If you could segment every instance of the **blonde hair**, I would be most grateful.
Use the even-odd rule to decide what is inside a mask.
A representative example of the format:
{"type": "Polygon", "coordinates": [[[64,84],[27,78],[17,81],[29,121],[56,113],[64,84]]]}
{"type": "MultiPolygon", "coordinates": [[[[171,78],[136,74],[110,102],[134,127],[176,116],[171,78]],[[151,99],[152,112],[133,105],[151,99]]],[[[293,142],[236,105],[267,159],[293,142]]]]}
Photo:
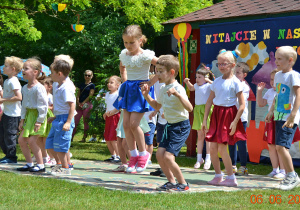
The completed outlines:
{"type": "Polygon", "coordinates": [[[38,74],[37,80],[40,82],[44,80],[45,78],[46,77],[44,72],[42,72],[42,65],[40,60],[38,59],[40,58],[34,57],[27,59],[25,63],[29,63],[29,66],[33,69],[38,71],[38,74]],[[41,74],[43,75],[39,76],[41,74]]]}
{"type": "Polygon", "coordinates": [[[55,56],[54,61],[54,62],[58,60],[63,60],[69,63],[69,64],[72,70],[74,63],[73,57],[72,59],[69,55],[59,54],[61,55],[55,56]]]}
{"type": "Polygon", "coordinates": [[[9,56],[11,57],[5,57],[5,63],[6,63],[10,66],[15,68],[16,72],[18,73],[22,70],[24,62],[23,64],[23,62],[21,58],[13,56],[9,56]]]}
{"type": "Polygon", "coordinates": [[[141,48],[147,41],[147,39],[145,35],[143,35],[141,27],[138,25],[131,25],[127,26],[124,30],[122,34],[122,36],[126,36],[133,37],[137,39],[141,39],[142,43],[141,44],[141,48]]]}
{"type": "Polygon", "coordinates": [[[175,72],[174,76],[176,77],[178,75],[179,69],[179,62],[177,58],[175,56],[171,55],[161,55],[158,59],[156,64],[157,64],[161,65],[165,67],[168,73],[172,68],[175,72]]]}
{"type": "Polygon", "coordinates": [[[293,65],[294,65],[297,59],[297,53],[295,49],[293,47],[289,46],[282,46],[278,48],[275,53],[277,53],[281,54],[287,58],[287,59],[292,58],[293,60],[292,66],[293,65]]]}
{"type": "Polygon", "coordinates": [[[219,57],[223,57],[228,59],[231,63],[236,63],[237,61],[237,59],[240,55],[241,54],[240,51],[236,50],[232,51],[228,51],[228,50],[223,49],[221,50],[220,50],[218,55],[217,58],[218,59],[219,57]]]}
{"type": "Polygon", "coordinates": [[[110,76],[107,81],[108,83],[109,81],[109,80],[113,79],[114,80],[119,84],[121,84],[121,78],[119,76],[113,75],[114,76],[110,76]]]}
{"type": "Polygon", "coordinates": [[[84,74],[85,73],[91,73],[91,74],[93,78],[93,71],[91,70],[85,70],[84,74]]]}

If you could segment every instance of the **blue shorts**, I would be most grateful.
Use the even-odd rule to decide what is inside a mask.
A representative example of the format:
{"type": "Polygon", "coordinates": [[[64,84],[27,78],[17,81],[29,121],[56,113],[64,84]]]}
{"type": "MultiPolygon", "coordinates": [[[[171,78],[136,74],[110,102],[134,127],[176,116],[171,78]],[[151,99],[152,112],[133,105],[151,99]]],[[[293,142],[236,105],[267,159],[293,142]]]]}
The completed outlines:
{"type": "Polygon", "coordinates": [[[148,124],[151,130],[148,132],[144,134],[145,140],[146,145],[151,145],[153,144],[153,140],[155,131],[155,127],[157,127],[151,122],[149,123],[148,124]]]}
{"type": "Polygon", "coordinates": [[[166,124],[162,124],[158,123],[156,125],[157,134],[156,132],[156,142],[159,143],[161,142],[163,135],[166,124]]]}
{"type": "Polygon", "coordinates": [[[62,115],[57,115],[55,120],[52,122],[52,126],[49,134],[46,140],[46,143],[45,148],[48,149],[54,149],[55,152],[63,152],[67,153],[70,147],[71,140],[74,127],[75,127],[74,118],[72,120],[69,131],[64,131],[62,130],[63,126],[67,120],[68,116],[68,114],[64,114],[62,115]]]}
{"type": "Polygon", "coordinates": [[[282,127],[285,122],[286,121],[275,121],[275,144],[281,146],[286,147],[284,148],[290,149],[294,136],[295,133],[297,128],[297,124],[294,124],[293,128],[290,128],[286,127],[282,128],[282,127]]]}
{"type": "Polygon", "coordinates": [[[191,129],[190,122],[189,120],[185,120],[180,122],[171,124],[172,123],[167,123],[164,132],[162,140],[160,144],[159,143],[159,147],[165,148],[167,152],[169,152],[175,155],[177,157],[181,149],[188,137],[191,129]]]}

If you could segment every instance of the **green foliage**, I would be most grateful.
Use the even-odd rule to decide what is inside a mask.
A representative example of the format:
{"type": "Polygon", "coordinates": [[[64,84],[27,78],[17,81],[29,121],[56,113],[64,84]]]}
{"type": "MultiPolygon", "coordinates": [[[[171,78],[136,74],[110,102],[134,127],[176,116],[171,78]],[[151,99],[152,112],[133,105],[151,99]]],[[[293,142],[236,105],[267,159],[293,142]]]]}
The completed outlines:
{"type": "Polygon", "coordinates": [[[103,98],[101,98],[98,100],[94,99],[92,100],[93,108],[90,112],[89,125],[88,134],[90,135],[94,135],[100,138],[100,139],[103,138],[105,125],[105,120],[103,119],[103,115],[105,112],[106,111],[105,106],[105,102],[103,98]]]}

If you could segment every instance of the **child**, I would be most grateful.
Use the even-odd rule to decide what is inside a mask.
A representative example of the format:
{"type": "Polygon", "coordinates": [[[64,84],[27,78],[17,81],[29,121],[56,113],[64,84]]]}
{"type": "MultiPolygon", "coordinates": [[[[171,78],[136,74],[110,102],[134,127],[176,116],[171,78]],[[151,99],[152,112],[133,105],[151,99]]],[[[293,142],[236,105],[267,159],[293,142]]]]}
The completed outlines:
{"type": "Polygon", "coordinates": [[[148,163],[148,164],[152,164],[151,157],[152,159],[153,149],[153,141],[157,120],[157,115],[156,111],[150,111],[145,113],[144,117],[146,120],[151,130],[145,133],[144,134],[145,141],[146,145],[146,149],[148,153],[149,151],[150,157],[148,163]]]}
{"type": "MultiPolygon", "coordinates": [[[[154,55],[154,52],[149,50],[144,50],[140,47],[145,43],[147,39],[142,33],[140,26],[136,25],[131,25],[126,27],[122,35],[124,43],[126,49],[122,50],[120,57],[120,71],[123,81],[125,81],[122,85],[119,92],[119,100],[115,108],[124,110],[124,129],[128,146],[130,150],[131,156],[127,170],[128,173],[132,172],[136,169],[137,172],[141,172],[146,169],[150,155],[145,148],[145,144],[144,135],[139,126],[141,120],[145,112],[154,110],[145,100],[140,89],[141,82],[147,82],[149,78],[149,70],[151,64],[156,64],[157,59],[154,55]],[[138,145],[139,153],[137,149],[136,144],[138,145]]],[[[151,84],[154,84],[157,80],[157,76],[151,80],[151,84]]],[[[152,87],[150,93],[153,97],[154,92],[152,87]]]]}
{"type": "Polygon", "coordinates": [[[68,164],[69,163],[67,155],[69,150],[72,136],[72,132],[74,127],[74,119],[76,98],[75,97],[75,86],[68,77],[71,70],[71,66],[67,61],[63,60],[54,60],[50,67],[51,71],[51,77],[54,81],[53,86],[53,95],[54,101],[53,106],[53,112],[55,116],[53,118],[49,118],[48,122],[53,121],[51,129],[46,141],[46,149],[50,150],[50,153],[54,155],[57,163],[61,162],[62,166],[57,166],[52,168],[51,174],[56,175],[71,175],[71,171],[68,164]]]}
{"type": "Polygon", "coordinates": [[[47,120],[48,100],[47,93],[45,87],[39,82],[45,79],[45,73],[41,72],[42,68],[41,63],[38,59],[34,58],[29,58],[24,64],[23,72],[23,77],[28,80],[28,84],[25,85],[22,89],[22,94],[24,98],[22,102],[21,119],[19,126],[19,130],[21,131],[18,141],[19,144],[27,163],[23,167],[17,168],[18,171],[41,172],[45,172],[45,169],[43,160],[41,150],[37,143],[38,137],[44,135],[47,125],[47,120]],[[31,157],[31,150],[36,158],[37,164],[35,168],[31,157]],[[42,73],[41,77],[39,75],[42,73]]]}
{"type": "Polygon", "coordinates": [[[277,93],[271,108],[266,117],[266,122],[270,123],[274,114],[275,128],[275,139],[276,149],[280,159],[282,159],[283,165],[286,171],[286,178],[280,183],[278,188],[282,190],[290,190],[296,187],[300,183],[300,179],[294,169],[291,156],[289,152],[297,126],[299,122],[300,89],[300,82],[299,73],[292,69],[292,68],[295,63],[297,58],[297,54],[294,48],[289,46],[282,46],[275,51],[276,65],[279,72],[275,74],[274,83],[277,93]]]}
{"type": "MultiPolygon", "coordinates": [[[[237,175],[248,175],[248,170],[246,166],[247,162],[247,142],[245,141],[238,141],[237,143],[233,145],[229,145],[229,149],[230,157],[232,161],[233,168],[233,172],[237,175]],[[241,165],[237,171],[237,169],[236,165],[237,161],[237,147],[238,145],[239,155],[241,165]]],[[[245,77],[248,75],[249,71],[249,67],[246,63],[242,62],[240,62],[236,64],[235,71],[235,76],[241,81],[243,89],[243,93],[245,104],[245,108],[242,114],[241,119],[244,128],[246,133],[246,131],[248,120],[248,100],[249,96],[250,88],[246,82],[245,81],[245,77]]],[[[236,104],[238,110],[239,106],[238,100],[236,104]]]]}
{"type": "MultiPolygon", "coordinates": [[[[203,63],[201,68],[197,70],[196,75],[196,83],[193,85],[190,83],[189,78],[185,78],[184,81],[187,85],[190,91],[195,91],[195,98],[194,119],[192,129],[197,130],[198,137],[197,144],[197,161],[193,168],[197,169],[201,167],[200,166],[204,163],[203,169],[207,170],[211,167],[210,150],[210,142],[206,142],[206,157],[204,162],[202,155],[203,146],[204,144],[205,134],[202,129],[202,125],[205,108],[205,105],[210,93],[210,85],[213,79],[213,75],[208,67],[207,68],[203,63]]],[[[213,106],[209,114],[207,127],[209,128],[210,118],[212,112],[213,106]]]]}
{"type": "Polygon", "coordinates": [[[156,153],[157,159],[161,168],[169,181],[156,189],[158,190],[163,191],[169,190],[174,191],[189,191],[189,185],[185,180],[181,171],[178,165],[175,161],[175,156],[178,156],[180,150],[184,144],[190,132],[190,123],[188,119],[190,113],[193,109],[192,105],[189,101],[184,88],[176,81],[175,77],[177,76],[179,69],[179,61],[172,55],[164,55],[159,57],[156,68],[159,81],[165,83],[165,84],[160,91],[156,102],[149,94],[149,87],[144,85],[142,92],[145,98],[152,107],[158,110],[163,106],[165,118],[168,122],[164,134],[163,138],[156,153]],[[178,182],[176,185],[175,176],[178,182]]]}
{"type": "Polygon", "coordinates": [[[116,114],[112,115],[109,114],[110,111],[114,110],[113,104],[118,97],[118,89],[121,83],[121,78],[117,76],[114,75],[114,76],[109,77],[107,86],[109,91],[105,95],[106,111],[103,115],[103,117],[105,121],[105,125],[104,138],[106,141],[107,146],[111,154],[111,158],[104,160],[107,161],[112,161],[119,162],[120,160],[117,144],[117,138],[116,129],[120,118],[120,114],[118,111],[116,114]]]}
{"type": "Polygon", "coordinates": [[[211,117],[210,127],[208,132],[206,135],[206,141],[211,142],[211,149],[210,151],[212,163],[216,173],[214,178],[207,184],[226,186],[237,186],[238,184],[232,169],[232,165],[230,157],[227,151],[227,144],[233,145],[240,140],[246,140],[246,134],[240,119],[241,116],[245,107],[244,98],[242,92],[243,88],[240,81],[233,73],[237,57],[238,57],[238,52],[232,51],[221,50],[219,55],[217,57],[217,65],[223,76],[218,77],[211,85],[211,92],[205,107],[205,113],[202,125],[204,130],[207,130],[207,119],[213,102],[214,104],[214,108],[211,117]],[[220,163],[218,152],[220,153],[228,175],[223,182],[223,173],[221,172],[220,163]],[[237,98],[239,102],[239,108],[237,111],[236,104],[237,98]]]}
{"type": "MultiPolygon", "coordinates": [[[[51,166],[56,165],[56,162],[54,157],[49,151],[49,157],[45,148],[46,140],[51,128],[51,124],[49,123],[48,122],[46,129],[45,134],[39,137],[37,142],[40,148],[41,148],[44,164],[47,166],[51,166]]],[[[52,92],[53,80],[52,81],[51,77],[47,77],[42,83],[44,86],[46,90],[48,99],[48,105],[47,118],[54,117],[52,110],[53,110],[53,95],[50,93],[52,92]]]]}
{"type": "Polygon", "coordinates": [[[1,160],[0,158],[0,163],[17,163],[16,148],[16,144],[18,132],[18,127],[20,119],[21,113],[21,99],[22,101],[21,87],[20,83],[16,75],[22,70],[23,66],[23,61],[17,57],[12,56],[5,58],[5,64],[3,69],[3,73],[7,75],[8,79],[5,80],[3,88],[3,98],[0,98],[0,104],[4,104],[3,114],[0,123],[0,145],[2,150],[5,155],[1,160]]]}

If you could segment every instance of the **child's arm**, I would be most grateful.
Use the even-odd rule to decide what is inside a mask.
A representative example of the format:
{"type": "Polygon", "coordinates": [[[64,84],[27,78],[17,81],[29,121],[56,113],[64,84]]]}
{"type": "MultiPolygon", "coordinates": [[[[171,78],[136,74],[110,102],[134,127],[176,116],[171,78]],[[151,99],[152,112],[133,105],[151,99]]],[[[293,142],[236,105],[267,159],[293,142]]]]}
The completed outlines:
{"type": "Polygon", "coordinates": [[[211,107],[213,103],[213,99],[215,98],[215,92],[213,91],[211,91],[207,101],[205,105],[205,111],[203,119],[202,128],[202,130],[206,133],[208,129],[207,128],[207,120],[211,107]]]}
{"type": "Polygon", "coordinates": [[[237,93],[237,97],[239,102],[239,108],[235,117],[233,121],[230,126],[231,132],[229,134],[230,136],[234,134],[236,130],[237,123],[238,123],[245,108],[245,103],[243,93],[242,91],[241,91],[237,93]]]}
{"type": "Polygon", "coordinates": [[[208,83],[212,84],[214,82],[211,80],[207,77],[205,77],[205,81],[208,83]]]}
{"type": "Polygon", "coordinates": [[[127,71],[125,67],[125,65],[124,67],[121,61],[119,66],[121,78],[123,82],[127,81],[127,71]]]}
{"type": "Polygon", "coordinates": [[[272,105],[270,109],[265,118],[265,122],[270,123],[272,118],[274,114],[275,101],[275,97],[272,104],[272,105]]]}
{"type": "Polygon", "coordinates": [[[265,98],[264,100],[262,94],[264,87],[265,89],[265,84],[264,82],[260,82],[257,86],[257,98],[256,96],[257,103],[259,107],[263,107],[267,105],[267,101],[265,98]]]}
{"type": "Polygon", "coordinates": [[[176,88],[170,88],[167,92],[167,93],[169,96],[173,95],[177,97],[183,106],[188,112],[192,112],[193,111],[193,107],[189,100],[185,98],[174,89],[176,88]]]}
{"type": "Polygon", "coordinates": [[[114,115],[118,113],[120,111],[118,109],[114,108],[113,110],[106,112],[106,116],[109,117],[114,115]]]}
{"type": "Polygon", "coordinates": [[[283,124],[282,128],[285,127],[287,127],[292,128],[294,125],[294,119],[299,110],[300,102],[300,86],[293,86],[294,91],[296,96],[294,103],[293,108],[289,116],[284,124],[283,124]]]}
{"type": "Polygon", "coordinates": [[[70,129],[70,125],[72,120],[74,116],[75,107],[75,103],[73,102],[66,102],[69,104],[70,108],[67,120],[65,124],[63,126],[63,130],[65,131],[69,131],[70,129]]]}
{"type": "Polygon", "coordinates": [[[7,102],[11,102],[22,101],[22,97],[21,90],[17,89],[13,90],[14,92],[14,96],[10,98],[0,98],[0,104],[6,101],[7,102]]]}
{"type": "Polygon", "coordinates": [[[191,83],[189,78],[185,78],[183,81],[187,86],[190,91],[195,91],[195,89],[193,85],[191,83]]]}
{"type": "Polygon", "coordinates": [[[0,97],[3,98],[3,91],[1,89],[0,93],[0,97]]]}
{"type": "Polygon", "coordinates": [[[144,97],[150,105],[150,106],[156,110],[158,110],[163,106],[155,100],[148,94],[150,89],[148,85],[146,84],[145,83],[141,89],[141,91],[144,97]]]}

